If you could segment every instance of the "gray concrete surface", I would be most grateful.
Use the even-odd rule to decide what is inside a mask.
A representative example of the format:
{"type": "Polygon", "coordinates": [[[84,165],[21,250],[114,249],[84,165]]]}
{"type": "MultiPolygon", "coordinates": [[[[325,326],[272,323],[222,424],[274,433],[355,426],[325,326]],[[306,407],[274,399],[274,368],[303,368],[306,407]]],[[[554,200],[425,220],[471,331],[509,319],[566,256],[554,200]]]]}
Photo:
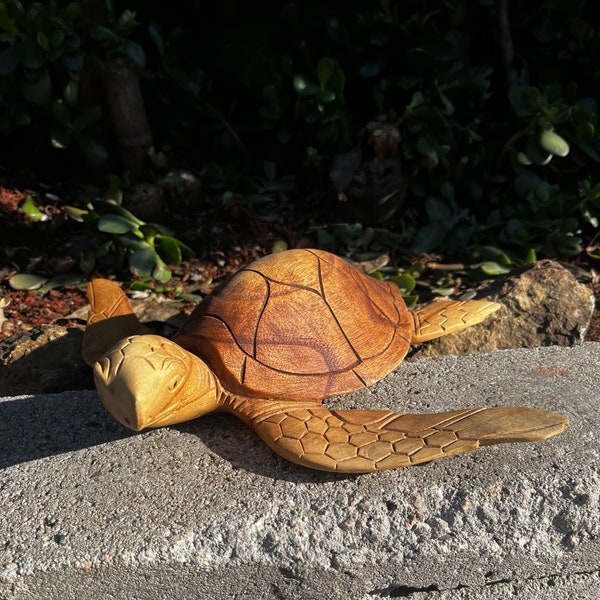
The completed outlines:
{"type": "Polygon", "coordinates": [[[405,363],[377,386],[332,403],[342,407],[391,407],[405,411],[435,411],[469,406],[523,404],[564,412],[571,418],[571,428],[547,442],[489,447],[418,467],[361,476],[344,476],[310,471],[279,459],[237,420],[226,416],[214,416],[176,427],[132,435],[120,427],[100,406],[94,391],[0,399],[0,599],[68,599],[307,598],[315,599],[404,597],[441,599],[492,598],[600,598],[600,464],[599,419],[600,344],[588,343],[577,347],[503,351],[460,357],[427,358],[405,363]]]}

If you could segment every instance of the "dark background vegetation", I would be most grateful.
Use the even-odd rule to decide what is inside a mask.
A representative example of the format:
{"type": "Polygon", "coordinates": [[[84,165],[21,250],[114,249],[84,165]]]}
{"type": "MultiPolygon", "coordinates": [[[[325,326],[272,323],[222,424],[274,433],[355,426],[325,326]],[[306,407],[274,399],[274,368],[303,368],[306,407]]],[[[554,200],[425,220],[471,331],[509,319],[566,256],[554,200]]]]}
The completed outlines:
{"type": "Polygon", "coordinates": [[[5,0],[0,2],[0,159],[4,189],[27,189],[17,203],[24,218],[17,224],[0,221],[3,250],[18,271],[36,271],[13,249],[26,233],[55,237],[76,262],[71,274],[128,270],[139,280],[168,282],[175,267],[192,255],[205,256],[252,239],[266,248],[312,244],[361,260],[388,253],[395,268],[378,276],[393,276],[409,295],[427,265],[446,264],[430,285],[441,294],[454,290],[458,277],[479,280],[506,272],[520,264],[547,256],[592,267],[600,255],[595,239],[600,211],[598,104],[600,45],[595,3],[588,1],[445,0],[296,2],[268,1],[63,1],[37,2],[5,0]]]}

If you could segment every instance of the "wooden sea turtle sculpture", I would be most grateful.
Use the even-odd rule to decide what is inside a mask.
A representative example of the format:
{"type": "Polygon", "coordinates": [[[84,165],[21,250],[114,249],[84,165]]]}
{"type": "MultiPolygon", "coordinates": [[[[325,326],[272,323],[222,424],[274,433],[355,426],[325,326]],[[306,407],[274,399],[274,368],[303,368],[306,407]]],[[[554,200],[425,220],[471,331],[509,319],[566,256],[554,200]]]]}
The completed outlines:
{"type": "Polygon", "coordinates": [[[172,340],[149,333],[137,320],[125,295],[116,284],[101,279],[90,282],[88,292],[91,308],[84,338],[83,357],[93,367],[96,387],[102,403],[117,420],[133,430],[177,424],[218,410],[232,413],[252,428],[279,455],[298,464],[320,470],[344,472],[367,472],[413,465],[494,443],[541,440],[561,432],[569,424],[565,416],[534,408],[514,407],[475,408],[434,414],[402,414],[387,410],[331,410],[322,405],[323,399],[369,386],[391,372],[404,359],[410,344],[424,342],[480,322],[501,306],[487,301],[439,301],[409,312],[397,287],[365,275],[340,258],[320,250],[292,250],[261,258],[237,272],[200,303],[172,340]]]}

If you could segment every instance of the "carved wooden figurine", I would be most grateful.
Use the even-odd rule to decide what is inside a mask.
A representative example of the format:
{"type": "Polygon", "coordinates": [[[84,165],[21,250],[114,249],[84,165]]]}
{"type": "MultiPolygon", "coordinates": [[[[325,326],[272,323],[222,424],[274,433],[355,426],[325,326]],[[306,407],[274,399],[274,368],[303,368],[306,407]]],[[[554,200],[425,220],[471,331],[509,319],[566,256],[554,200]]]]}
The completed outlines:
{"type": "Polygon", "coordinates": [[[480,322],[501,306],[487,301],[439,301],[409,312],[397,287],[364,275],[340,258],[320,250],[293,250],[262,258],[245,267],[205,298],[172,340],[148,333],[131,311],[128,300],[117,285],[105,280],[93,280],[88,289],[91,308],[84,340],[84,358],[93,367],[96,386],[102,403],[119,422],[134,430],[180,423],[218,410],[232,413],[249,425],[279,455],[303,466],[329,471],[366,472],[412,465],[494,443],[541,440],[562,432],[569,422],[565,416],[534,408],[505,407],[465,409],[435,414],[401,414],[386,410],[330,410],[322,405],[322,399],[370,386],[393,370],[403,359],[411,343],[423,342],[480,322]]]}

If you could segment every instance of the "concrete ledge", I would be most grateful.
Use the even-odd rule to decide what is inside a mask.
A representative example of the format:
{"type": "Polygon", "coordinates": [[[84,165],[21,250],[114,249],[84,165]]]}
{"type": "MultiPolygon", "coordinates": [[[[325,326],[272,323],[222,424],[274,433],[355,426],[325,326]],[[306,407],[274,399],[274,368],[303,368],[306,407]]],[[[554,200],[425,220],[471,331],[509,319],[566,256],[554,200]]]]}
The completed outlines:
{"type": "Polygon", "coordinates": [[[491,447],[413,468],[360,476],[343,476],[310,471],[279,459],[237,420],[224,416],[209,417],[181,426],[130,436],[100,406],[94,391],[0,399],[0,599],[185,598],[505,598],[513,594],[534,598],[598,598],[600,551],[600,458],[598,394],[600,378],[600,344],[588,343],[578,347],[499,351],[456,358],[451,356],[410,361],[372,389],[344,397],[336,406],[388,407],[408,411],[432,411],[480,405],[525,404],[567,413],[572,426],[562,435],[542,443],[491,447]]]}

